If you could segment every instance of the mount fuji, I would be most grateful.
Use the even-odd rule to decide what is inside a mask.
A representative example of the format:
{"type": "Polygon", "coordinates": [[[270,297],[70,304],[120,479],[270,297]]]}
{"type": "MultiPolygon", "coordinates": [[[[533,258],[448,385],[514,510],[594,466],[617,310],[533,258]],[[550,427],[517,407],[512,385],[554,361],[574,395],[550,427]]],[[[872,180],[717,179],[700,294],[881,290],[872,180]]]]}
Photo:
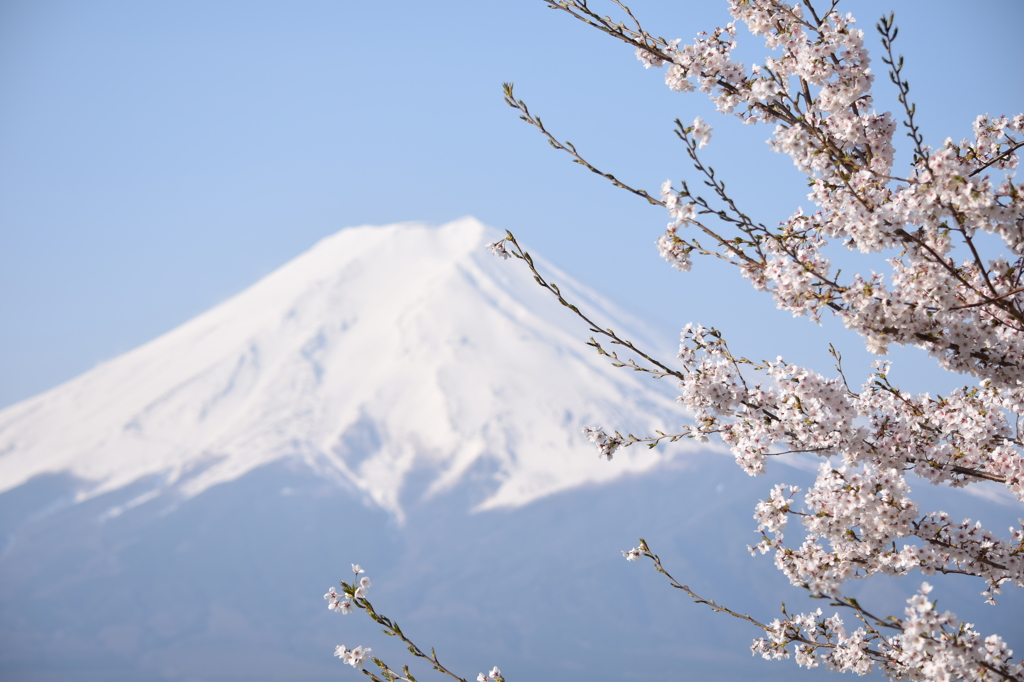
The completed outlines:
{"type": "MultiPolygon", "coordinates": [[[[471,218],[434,228],[411,224],[347,229],[325,240],[242,293],[176,329],[61,386],[0,412],[0,493],[42,474],[66,473],[77,479],[76,503],[147,480],[152,488],[128,503],[129,508],[171,492],[188,499],[275,461],[293,458],[403,519],[402,494],[415,472],[431,477],[428,486],[409,490],[414,495],[434,496],[472,475],[486,480],[476,509],[522,505],[554,492],[657,466],[661,456],[627,457],[617,467],[581,466],[578,454],[589,450],[578,433],[592,423],[628,423],[641,431],[657,427],[673,412],[672,401],[625,372],[615,372],[578,341],[587,334],[525,272],[489,255],[482,245],[501,236],[471,218]]],[[[603,311],[614,324],[640,326],[546,264],[587,305],[603,311]]]]}
{"type": "MultiPolygon", "coordinates": [[[[584,345],[589,330],[535,284],[527,268],[492,257],[484,247],[503,235],[467,217],[439,227],[416,224],[348,228],[326,239],[238,295],[168,333],[43,394],[0,410],[0,678],[7,680],[329,680],[362,678],[330,656],[335,644],[370,646],[396,668],[408,656],[360,614],[330,614],[320,596],[357,562],[369,571],[373,605],[469,679],[497,664],[508,680],[699,679],[818,679],[822,674],[743,655],[756,631],[679,599],[649,568],[625,563],[619,554],[643,534],[671,569],[698,591],[763,616],[802,599],[764,558],[748,556],[752,504],[771,487],[764,479],[750,479],[714,448],[681,443],[671,448],[630,448],[604,463],[580,432],[593,424],[641,434],[669,428],[683,419],[668,386],[610,364],[584,345]]],[[[649,348],[660,350],[647,327],[541,259],[535,259],[575,304],[649,348]]],[[[874,580],[857,597],[890,608],[916,586],[874,580]]],[[[955,604],[960,615],[992,619],[971,599],[955,604]]],[[[973,498],[977,514],[1017,514],[973,498]]],[[[999,632],[1012,641],[1024,627],[1011,616],[999,632]]],[[[791,467],[785,480],[804,485],[810,475],[791,467]]],[[[433,675],[412,665],[420,680],[433,675]]]]}

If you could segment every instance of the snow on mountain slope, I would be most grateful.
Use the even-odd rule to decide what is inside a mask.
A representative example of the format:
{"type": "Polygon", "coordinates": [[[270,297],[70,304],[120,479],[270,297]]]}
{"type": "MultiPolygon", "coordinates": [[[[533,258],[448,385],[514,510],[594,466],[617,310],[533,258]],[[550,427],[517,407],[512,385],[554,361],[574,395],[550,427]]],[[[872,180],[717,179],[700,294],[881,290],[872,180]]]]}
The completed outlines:
{"type": "MultiPolygon", "coordinates": [[[[152,342],[105,363],[71,381],[0,412],[0,494],[39,475],[61,473],[79,478],[79,502],[142,480],[155,481],[151,489],[125,506],[137,505],[172,487],[187,498],[279,459],[299,457],[320,474],[350,485],[401,518],[403,485],[425,471],[430,481],[419,494],[428,497],[449,488],[472,472],[484,478],[479,508],[522,505],[553,492],[655,467],[664,458],[660,451],[625,452],[613,467],[599,461],[580,433],[583,426],[599,424],[647,432],[681,416],[671,399],[643,376],[611,367],[582,343],[589,335],[585,327],[535,284],[525,266],[491,257],[484,245],[503,236],[469,217],[439,227],[411,224],[345,229],[323,241],[241,293],[152,342]]],[[[569,295],[614,329],[640,330],[640,326],[548,264],[541,265],[569,295]]]]}

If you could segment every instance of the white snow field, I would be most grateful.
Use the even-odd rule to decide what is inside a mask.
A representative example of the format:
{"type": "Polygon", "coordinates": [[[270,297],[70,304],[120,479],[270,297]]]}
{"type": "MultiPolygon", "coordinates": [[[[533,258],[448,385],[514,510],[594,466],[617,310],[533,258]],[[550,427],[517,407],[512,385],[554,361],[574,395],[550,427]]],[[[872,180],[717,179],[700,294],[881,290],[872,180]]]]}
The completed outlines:
{"type": "MultiPolygon", "coordinates": [[[[774,568],[770,557],[750,558],[753,505],[778,481],[806,485],[807,473],[780,465],[752,480],[716,450],[690,444],[622,450],[612,462],[600,461],[580,430],[593,424],[643,434],[684,420],[672,397],[672,385],[611,365],[585,345],[589,330],[536,284],[524,264],[496,259],[485,246],[504,234],[468,217],[439,227],[411,224],[344,229],[203,316],[47,392],[0,411],[0,680],[355,680],[363,677],[331,656],[336,644],[369,646],[394,666],[408,662],[403,650],[361,614],[330,614],[321,595],[360,562],[374,582],[369,594],[376,607],[468,679],[497,664],[508,680],[819,679],[828,674],[750,658],[747,647],[757,632],[676,595],[648,565],[627,564],[620,554],[643,535],[678,577],[699,592],[770,621],[784,599],[793,610],[807,602],[774,568]]],[[[657,343],[643,325],[535,255],[542,270],[595,319],[648,346],[657,343]]],[[[982,586],[946,607],[996,626],[1011,643],[1022,641],[1024,602],[1008,589],[997,615],[976,596],[982,586]]],[[[868,580],[858,598],[893,612],[916,582],[868,580]]],[[[973,518],[1014,518],[1020,511],[971,498],[973,518]]],[[[419,680],[441,679],[427,667],[412,665],[419,680]]],[[[674,338],[668,333],[656,349],[671,358],[674,338]]]]}

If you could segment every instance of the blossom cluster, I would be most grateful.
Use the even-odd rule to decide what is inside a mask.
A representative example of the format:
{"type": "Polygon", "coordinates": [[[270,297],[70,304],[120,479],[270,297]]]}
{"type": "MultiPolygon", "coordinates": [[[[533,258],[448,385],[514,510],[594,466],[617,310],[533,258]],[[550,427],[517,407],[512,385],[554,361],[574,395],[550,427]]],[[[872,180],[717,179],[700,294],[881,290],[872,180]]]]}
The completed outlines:
{"type": "MultiPolygon", "coordinates": [[[[766,502],[759,503],[755,515],[764,539],[750,551],[776,549],[776,565],[796,584],[807,588],[814,594],[837,596],[844,580],[879,573],[900,576],[917,567],[927,576],[936,572],[965,574],[983,578],[989,587],[981,594],[993,605],[1002,584],[1008,582],[1024,587],[1024,519],[1019,529],[1010,528],[1010,540],[1002,540],[969,519],[954,524],[943,511],[918,518],[916,505],[907,498],[909,487],[893,468],[880,472],[869,468],[862,471],[836,470],[823,463],[817,482],[805,498],[806,512],[792,509],[792,497],[782,499],[780,491],[785,486],[776,486],[766,502]],[[787,514],[799,514],[809,533],[800,548],[788,549],[782,540],[787,514]],[[917,544],[904,544],[898,548],[896,540],[917,539],[917,544]],[[830,544],[827,552],[819,543],[823,538],[830,544]]],[[[788,491],[793,496],[798,489],[789,486],[788,491]]]]}
{"type": "MultiPolygon", "coordinates": [[[[775,551],[776,563],[792,582],[821,595],[838,595],[845,581],[874,574],[903,575],[916,567],[926,573],[943,572],[973,575],[986,581],[985,599],[992,602],[1005,582],[1024,587],[1024,521],[1004,540],[977,522],[954,523],[946,513],[920,514],[903,473],[909,468],[930,482],[963,486],[980,480],[979,475],[1002,480],[1018,497],[1022,497],[1021,452],[1005,438],[1009,431],[1006,411],[1000,408],[999,393],[989,386],[958,391],[945,398],[906,395],[887,382],[888,366],[881,362],[859,395],[852,392],[841,377],[832,379],[780,360],[758,364],[733,356],[720,333],[697,325],[684,329],[679,356],[683,368],[679,399],[695,416],[687,435],[700,439],[716,433],[729,445],[739,464],[750,474],[764,473],[767,458],[780,452],[807,452],[844,461],[840,468],[824,462],[801,510],[795,503],[797,487],[778,484],[754,512],[764,539],[751,551],[775,551]],[[783,542],[788,516],[798,515],[807,533],[803,543],[791,548],[783,542]],[[751,384],[740,370],[742,366],[766,375],[772,384],[751,384]]],[[[590,437],[607,448],[628,443],[595,429],[590,437]]]]}
{"type": "Polygon", "coordinates": [[[1000,393],[988,385],[957,391],[944,398],[906,395],[888,383],[886,365],[882,362],[858,395],[852,392],[841,377],[832,379],[780,360],[758,364],[733,356],[718,331],[690,325],[684,331],[679,356],[684,368],[679,400],[693,412],[695,424],[689,428],[689,436],[721,435],[742,467],[751,474],[764,473],[766,458],[781,452],[807,452],[843,460],[840,468],[824,462],[801,510],[793,505],[798,488],[778,484],[754,512],[764,539],[752,550],[775,551],[776,565],[796,584],[822,595],[838,594],[846,580],[874,574],[904,575],[911,569],[975,575],[988,583],[983,594],[990,603],[1005,582],[1024,587],[1024,521],[1003,540],[977,522],[953,523],[945,512],[921,516],[903,472],[913,470],[927,481],[961,486],[987,479],[1001,480],[1019,499],[1024,497],[1020,448],[1008,440],[1010,431],[1000,393]],[[799,547],[787,547],[783,535],[789,515],[799,516],[808,535],[799,547]],[[751,384],[740,370],[744,366],[771,379],[771,384],[751,384]],[[904,538],[916,541],[896,547],[904,538]]]}
{"type": "Polygon", "coordinates": [[[823,664],[830,670],[866,675],[878,667],[888,678],[950,682],[957,680],[982,681],[1022,678],[1024,666],[1012,659],[1013,652],[997,634],[982,638],[972,624],[961,622],[950,612],[939,613],[928,596],[932,589],[928,583],[923,583],[919,592],[908,600],[903,619],[891,619],[901,632],[887,638],[875,624],[867,623],[848,632],[839,613],[823,618],[821,608],[811,613],[784,616],[767,625],[766,636],[755,640],[751,648],[753,654],[769,659],[790,658],[789,645],[793,645],[797,665],[810,668],[823,664]]]}
{"type": "Polygon", "coordinates": [[[512,256],[505,247],[505,240],[503,239],[487,245],[490,252],[503,260],[506,260],[512,256]]]}
{"type": "Polygon", "coordinates": [[[695,215],[695,204],[683,202],[679,195],[672,191],[671,181],[667,181],[663,184],[661,194],[662,200],[669,212],[672,221],[668,226],[665,234],[660,237],[656,243],[660,255],[676,269],[684,272],[689,271],[692,265],[690,256],[693,246],[678,236],[677,231],[679,227],[691,222],[695,215]]]}
{"type": "Polygon", "coordinates": [[[351,612],[352,608],[352,602],[344,595],[339,595],[332,586],[324,596],[324,599],[328,600],[328,608],[337,613],[347,614],[351,612]]]}
{"type": "MultiPolygon", "coordinates": [[[[911,496],[911,471],[920,482],[957,487],[999,484],[1024,502],[1024,187],[1014,176],[1024,142],[1024,116],[977,116],[970,139],[925,145],[892,44],[897,35],[890,17],[879,24],[884,54],[914,150],[906,172],[894,171],[896,116],[874,110],[872,62],[855,19],[830,7],[819,14],[812,2],[790,3],[779,0],[728,0],[733,21],[686,44],[655,37],[630,18],[636,28],[601,17],[580,0],[544,0],[633,45],[645,68],[665,68],[665,84],[674,91],[707,93],[721,113],[773,126],[769,148],[788,156],[807,179],[810,203],[773,228],[756,222],[740,209],[697,152],[711,140],[711,128],[701,119],[677,130],[711,197],[665,182],[659,196],[671,219],[656,248],[675,269],[689,271],[693,252],[733,262],[756,289],[770,293],[778,307],[814,321],[831,312],[862,339],[869,351],[884,356],[891,344],[918,346],[932,356],[940,368],[965,376],[966,385],[943,396],[909,393],[889,383],[889,364],[880,361],[860,388],[848,383],[837,352],[837,375],[830,377],[782,360],[755,362],[733,354],[719,331],[696,324],[684,327],[678,357],[679,401],[693,417],[678,433],[646,438],[611,436],[596,427],[586,433],[608,459],[617,448],[635,443],[719,435],[747,474],[763,474],[768,458],[785,453],[811,453],[825,460],[801,504],[796,486],[776,485],[754,511],[761,539],[751,552],[774,553],[776,566],[795,584],[838,601],[846,580],[877,574],[952,573],[980,579],[989,604],[1006,584],[1024,587],[1024,519],[1004,537],[971,520],[956,521],[945,511],[922,513],[911,496]],[[838,244],[861,254],[885,254],[887,271],[840,273],[829,250],[838,244]],[[763,40],[768,56],[749,67],[733,58],[740,26],[763,40]],[[801,519],[804,537],[794,548],[784,542],[790,516],[801,519]],[[701,244],[685,236],[684,229],[701,232],[701,244]]],[[[768,658],[788,656],[787,643],[794,643],[798,664],[817,665],[816,650],[827,667],[862,673],[877,665],[896,679],[1020,679],[1020,669],[999,637],[980,638],[972,627],[935,611],[924,587],[908,608],[899,637],[886,639],[864,627],[847,634],[840,619],[811,614],[776,621],[754,650],[768,658]]]]}
{"type": "Polygon", "coordinates": [[[339,658],[345,663],[351,665],[356,668],[361,669],[364,667],[365,663],[370,657],[371,648],[367,647],[358,646],[354,649],[349,649],[344,645],[338,645],[335,650],[334,656],[339,658]]]}
{"type": "MultiPolygon", "coordinates": [[[[352,586],[351,591],[338,594],[333,586],[328,591],[323,598],[328,601],[328,608],[337,613],[347,614],[351,612],[352,608],[352,599],[358,599],[365,598],[369,587],[371,586],[371,580],[366,575],[358,579],[358,583],[352,586]]],[[[352,564],[352,570],[357,578],[364,570],[357,564],[352,564]]],[[[343,588],[349,587],[344,583],[342,583],[343,588]]]]}
{"type": "MultiPolygon", "coordinates": [[[[753,223],[727,202],[727,221],[740,229],[737,235],[720,234],[680,211],[695,204],[688,190],[676,192],[669,181],[662,188],[662,200],[673,220],[658,244],[659,251],[676,269],[689,270],[688,252],[677,232],[681,225],[696,224],[718,240],[718,254],[736,263],[757,288],[771,291],[779,307],[815,319],[828,310],[864,337],[870,350],[884,355],[890,343],[918,345],[933,355],[944,368],[992,381],[999,388],[1013,388],[1024,378],[1022,362],[1024,251],[1024,193],[1010,175],[991,179],[987,171],[1014,171],[1018,162],[1016,151],[1024,140],[1024,115],[976,118],[973,138],[956,143],[948,139],[936,151],[919,144],[912,167],[904,179],[893,176],[895,122],[891,114],[873,112],[871,63],[853,17],[833,11],[820,17],[807,7],[768,0],[731,0],[734,22],[683,47],[676,41],[660,43],[641,33],[636,52],[647,67],[667,65],[666,82],[673,90],[701,90],[710,94],[720,110],[750,122],[776,123],[770,147],[789,156],[808,177],[816,210],[808,214],[801,208],[775,230],[753,223]],[[834,240],[865,253],[896,251],[888,280],[877,274],[840,279],[825,248],[834,240]],[[745,23],[754,36],[763,36],[772,56],[749,69],[729,56],[736,45],[737,22],[745,23]],[[976,234],[981,231],[998,236],[1008,253],[985,256],[976,234]]],[[[683,133],[693,138],[694,150],[707,144],[711,130],[699,119],[683,133]]]]}
{"type": "Polygon", "coordinates": [[[599,451],[599,456],[603,456],[610,461],[613,457],[614,452],[619,448],[624,445],[625,441],[619,435],[610,436],[601,429],[586,427],[583,431],[587,438],[596,445],[599,451]]]}
{"type": "MultiPolygon", "coordinates": [[[[358,580],[350,584],[341,582],[342,591],[340,595],[332,586],[323,597],[328,601],[328,608],[336,613],[347,614],[352,612],[353,602],[366,599],[368,589],[371,585],[370,579],[366,576],[359,577],[364,571],[359,564],[352,564],[351,568],[354,575],[358,580]]],[[[362,669],[365,663],[370,657],[371,648],[358,646],[354,649],[349,649],[344,645],[337,645],[334,654],[344,662],[357,668],[362,669]]]]}

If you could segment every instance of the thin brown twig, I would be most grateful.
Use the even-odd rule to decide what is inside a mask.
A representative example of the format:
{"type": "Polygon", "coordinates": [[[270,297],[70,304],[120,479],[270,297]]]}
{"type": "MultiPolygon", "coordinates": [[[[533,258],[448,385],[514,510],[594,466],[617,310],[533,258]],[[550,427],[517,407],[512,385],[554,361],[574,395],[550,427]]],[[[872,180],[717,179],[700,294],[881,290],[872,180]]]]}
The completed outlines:
{"type": "Polygon", "coordinates": [[[970,173],[968,177],[972,177],[983,171],[985,169],[1010,155],[1018,149],[1024,146],[1024,142],[1019,142],[996,157],[981,166],[970,173]]]}
{"type": "Polygon", "coordinates": [[[556,296],[557,300],[590,326],[591,331],[609,338],[614,344],[623,346],[653,365],[657,367],[666,375],[670,375],[680,379],[685,379],[685,375],[678,371],[670,368],[641,350],[630,341],[622,338],[612,330],[603,328],[579,310],[576,306],[565,299],[556,285],[547,281],[537,269],[531,256],[521,247],[512,233],[508,230],[506,240],[514,247],[512,255],[524,261],[532,272],[538,284],[556,296]]]}

